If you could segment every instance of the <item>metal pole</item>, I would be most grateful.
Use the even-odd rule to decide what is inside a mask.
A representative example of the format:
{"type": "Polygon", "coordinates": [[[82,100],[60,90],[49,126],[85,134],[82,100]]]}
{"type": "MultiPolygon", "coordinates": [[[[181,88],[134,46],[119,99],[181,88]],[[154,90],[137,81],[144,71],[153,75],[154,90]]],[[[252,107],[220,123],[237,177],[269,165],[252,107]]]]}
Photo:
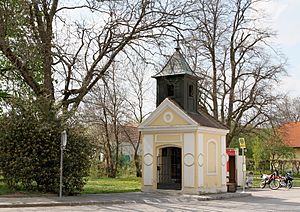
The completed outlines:
{"type": "Polygon", "coordinates": [[[243,194],[245,191],[245,170],[246,172],[245,167],[246,169],[245,161],[244,152],[244,148],[242,148],[242,152],[243,162],[242,170],[243,168],[243,194]]]}
{"type": "Polygon", "coordinates": [[[59,198],[62,198],[62,191],[63,179],[63,175],[62,177],[63,173],[63,146],[61,142],[61,148],[60,163],[60,183],[59,194],[59,198]]]}

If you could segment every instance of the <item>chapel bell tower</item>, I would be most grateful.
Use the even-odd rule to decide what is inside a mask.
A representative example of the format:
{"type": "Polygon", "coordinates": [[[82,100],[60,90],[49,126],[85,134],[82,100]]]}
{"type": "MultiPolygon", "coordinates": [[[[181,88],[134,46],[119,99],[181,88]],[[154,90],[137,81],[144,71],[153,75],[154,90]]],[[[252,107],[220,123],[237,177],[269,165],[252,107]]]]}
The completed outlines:
{"type": "Polygon", "coordinates": [[[151,192],[163,189],[172,190],[177,190],[182,193],[191,194],[227,192],[226,182],[226,165],[227,161],[226,148],[226,134],[229,132],[228,128],[204,111],[197,108],[198,104],[198,93],[197,84],[198,78],[192,70],[181,53],[180,49],[178,46],[174,53],[160,72],[153,76],[157,82],[157,97],[156,102],[157,108],[138,126],[141,133],[143,151],[142,152],[142,191],[151,192]]]}
{"type": "Polygon", "coordinates": [[[176,50],[162,70],[152,77],[157,80],[157,91],[156,106],[160,105],[163,100],[168,97],[170,99],[174,100],[184,111],[197,113],[198,97],[198,93],[197,84],[198,78],[195,73],[194,73],[181,53],[179,47],[176,48],[176,50]]]}

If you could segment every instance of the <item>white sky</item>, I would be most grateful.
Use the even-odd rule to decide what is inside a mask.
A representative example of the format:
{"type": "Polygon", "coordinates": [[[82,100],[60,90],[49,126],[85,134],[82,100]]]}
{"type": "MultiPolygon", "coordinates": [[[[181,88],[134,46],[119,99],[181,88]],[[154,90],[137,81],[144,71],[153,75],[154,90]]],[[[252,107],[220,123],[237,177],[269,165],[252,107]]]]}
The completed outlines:
{"type": "MultiPolygon", "coordinates": [[[[288,59],[287,71],[289,76],[284,78],[280,87],[278,90],[281,91],[288,91],[290,95],[295,96],[300,96],[300,0],[265,0],[265,2],[259,5],[259,9],[264,9],[268,17],[264,23],[264,24],[268,25],[277,32],[277,38],[274,43],[288,59]]],[[[81,0],[65,0],[69,2],[83,1],[81,0]]],[[[94,16],[89,16],[93,20],[94,16]]]]}
{"type": "Polygon", "coordinates": [[[270,18],[271,22],[269,23],[273,29],[277,32],[277,40],[275,41],[279,46],[282,52],[287,57],[288,61],[287,71],[289,75],[289,77],[284,78],[280,90],[289,91],[290,95],[295,96],[300,96],[300,38],[300,0],[269,0],[268,2],[264,3],[263,7],[270,18]]]}

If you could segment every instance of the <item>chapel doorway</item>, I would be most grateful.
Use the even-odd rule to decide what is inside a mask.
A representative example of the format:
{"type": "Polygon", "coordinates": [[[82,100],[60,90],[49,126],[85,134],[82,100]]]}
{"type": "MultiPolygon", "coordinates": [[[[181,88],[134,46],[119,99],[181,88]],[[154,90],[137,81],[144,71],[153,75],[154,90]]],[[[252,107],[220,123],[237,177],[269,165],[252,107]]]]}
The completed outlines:
{"type": "Polygon", "coordinates": [[[173,147],[167,147],[159,149],[159,153],[157,159],[157,189],[166,189],[177,190],[181,190],[182,186],[182,165],[181,148],[173,147]]]}

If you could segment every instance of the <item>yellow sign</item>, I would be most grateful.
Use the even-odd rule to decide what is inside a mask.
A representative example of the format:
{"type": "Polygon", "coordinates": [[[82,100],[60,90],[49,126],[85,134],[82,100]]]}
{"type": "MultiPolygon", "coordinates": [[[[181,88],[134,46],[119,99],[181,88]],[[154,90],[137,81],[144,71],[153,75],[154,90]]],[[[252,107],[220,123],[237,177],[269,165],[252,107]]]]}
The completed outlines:
{"type": "Polygon", "coordinates": [[[240,148],[245,149],[246,148],[245,139],[243,138],[239,138],[239,140],[240,148]]]}

